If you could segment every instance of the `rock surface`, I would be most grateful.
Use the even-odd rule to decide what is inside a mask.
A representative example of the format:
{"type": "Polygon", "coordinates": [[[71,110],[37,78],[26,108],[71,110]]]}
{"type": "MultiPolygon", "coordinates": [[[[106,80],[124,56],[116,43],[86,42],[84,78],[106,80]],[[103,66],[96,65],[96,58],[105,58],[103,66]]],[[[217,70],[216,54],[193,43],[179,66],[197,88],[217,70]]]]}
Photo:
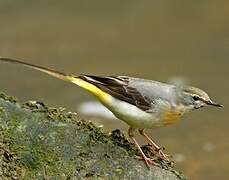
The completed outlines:
{"type": "Polygon", "coordinates": [[[143,162],[136,159],[135,156],[137,152],[133,145],[127,141],[125,137],[117,130],[113,131],[110,135],[104,134],[101,129],[95,126],[91,123],[80,119],[73,113],[69,113],[63,112],[63,109],[50,108],[40,102],[30,102],[23,104],[18,103],[14,98],[5,95],[1,92],[0,97],[0,179],[92,179],[139,179],[170,180],[185,179],[181,174],[162,162],[159,162],[162,167],[152,166],[149,170],[143,162]]]}

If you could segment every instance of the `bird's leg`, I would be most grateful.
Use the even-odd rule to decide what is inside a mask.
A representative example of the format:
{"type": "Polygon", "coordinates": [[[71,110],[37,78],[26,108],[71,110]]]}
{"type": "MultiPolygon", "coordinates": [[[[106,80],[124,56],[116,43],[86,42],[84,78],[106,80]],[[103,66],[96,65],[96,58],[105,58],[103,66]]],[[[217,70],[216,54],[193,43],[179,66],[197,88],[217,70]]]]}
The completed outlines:
{"type": "Polygon", "coordinates": [[[165,154],[159,146],[144,132],[144,129],[139,129],[139,133],[146,139],[149,144],[153,146],[154,150],[155,150],[157,151],[160,158],[169,162],[171,162],[169,158],[167,158],[171,156],[166,154],[165,154]]]}
{"type": "Polygon", "coordinates": [[[140,159],[143,159],[148,167],[150,167],[150,165],[159,165],[152,159],[147,157],[142,150],[140,146],[134,137],[134,133],[133,135],[134,130],[131,126],[128,131],[128,134],[130,138],[133,142],[139,151],[141,155],[142,158],[140,159]]]}

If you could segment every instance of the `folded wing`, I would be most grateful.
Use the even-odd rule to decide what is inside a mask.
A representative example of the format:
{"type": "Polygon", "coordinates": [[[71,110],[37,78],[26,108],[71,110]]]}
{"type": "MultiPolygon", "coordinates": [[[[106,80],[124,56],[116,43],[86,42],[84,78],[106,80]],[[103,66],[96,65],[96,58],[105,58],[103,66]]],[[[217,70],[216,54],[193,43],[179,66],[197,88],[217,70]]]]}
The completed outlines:
{"type": "Polygon", "coordinates": [[[145,111],[147,111],[151,109],[151,104],[147,99],[147,98],[142,95],[137,89],[129,85],[129,78],[125,76],[116,76],[118,77],[110,76],[104,77],[88,75],[80,75],[79,78],[92,84],[99,88],[103,91],[106,92],[114,97],[118,99],[129,103],[136,106],[141,109],[145,111]]]}

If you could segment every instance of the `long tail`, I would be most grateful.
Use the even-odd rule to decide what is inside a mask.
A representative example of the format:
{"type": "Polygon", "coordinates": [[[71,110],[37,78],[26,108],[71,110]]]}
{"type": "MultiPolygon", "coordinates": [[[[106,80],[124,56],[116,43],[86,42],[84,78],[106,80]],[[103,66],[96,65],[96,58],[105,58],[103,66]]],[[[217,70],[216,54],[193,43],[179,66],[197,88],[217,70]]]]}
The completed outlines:
{"type": "Polygon", "coordinates": [[[21,61],[15,59],[7,58],[0,57],[0,61],[2,61],[10,63],[19,64],[36,70],[43,72],[52,76],[60,79],[65,81],[72,82],[73,76],[66,75],[65,73],[59,72],[55,70],[54,70],[44,67],[36,65],[21,61]]]}
{"type": "Polygon", "coordinates": [[[0,57],[0,61],[5,62],[17,64],[25,66],[39,71],[45,73],[49,75],[65,81],[73,83],[81,87],[95,95],[100,100],[103,102],[107,101],[109,99],[109,95],[94,85],[89,82],[88,82],[81,78],[82,76],[67,75],[64,73],[48,68],[21,61],[20,60],[8,58],[0,57]]]}

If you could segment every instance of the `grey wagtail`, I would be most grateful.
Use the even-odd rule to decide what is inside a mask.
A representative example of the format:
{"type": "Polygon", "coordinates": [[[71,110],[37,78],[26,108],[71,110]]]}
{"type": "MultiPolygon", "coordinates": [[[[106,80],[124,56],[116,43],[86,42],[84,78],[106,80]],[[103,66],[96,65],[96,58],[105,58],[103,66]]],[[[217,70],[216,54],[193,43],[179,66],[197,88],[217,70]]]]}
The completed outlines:
{"type": "Polygon", "coordinates": [[[148,129],[156,127],[161,127],[178,122],[183,114],[191,110],[198,109],[207,105],[219,107],[223,107],[223,106],[212,101],[209,97],[207,93],[202,90],[195,87],[185,86],[178,86],[145,79],[136,78],[125,76],[106,76],[106,77],[87,75],[81,75],[77,76],[73,75],[67,75],[61,72],[47,68],[14,59],[6,58],[0,58],[0,61],[21,64],[25,66],[48,74],[62,80],[76,84],[96,96],[97,99],[106,107],[119,119],[125,122],[130,126],[128,132],[130,138],[136,146],[141,155],[141,159],[143,159],[147,165],[156,165],[155,161],[145,155],[138,143],[134,137],[134,131],[138,130],[140,134],[144,137],[158,157],[164,160],[169,161],[168,155],[164,153],[161,149],[144,131],[144,129],[148,129]]]}

